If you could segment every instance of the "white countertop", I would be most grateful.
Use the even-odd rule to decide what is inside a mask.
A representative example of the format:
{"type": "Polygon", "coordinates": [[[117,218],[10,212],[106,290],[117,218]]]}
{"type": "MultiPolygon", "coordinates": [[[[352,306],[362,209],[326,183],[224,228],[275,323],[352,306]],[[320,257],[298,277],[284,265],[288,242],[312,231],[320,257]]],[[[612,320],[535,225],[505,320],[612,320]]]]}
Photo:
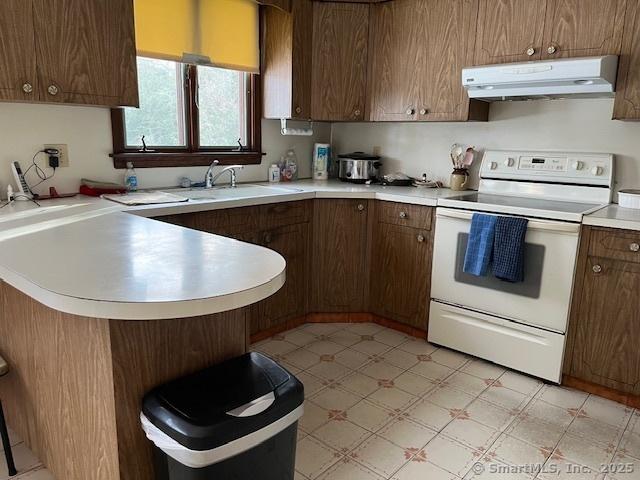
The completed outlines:
{"type": "Polygon", "coordinates": [[[640,210],[621,207],[616,204],[612,204],[584,217],[583,224],[587,225],[640,231],[640,210]]]}
{"type": "Polygon", "coordinates": [[[446,190],[356,185],[333,181],[324,182],[300,181],[275,186],[292,189],[274,195],[228,199],[220,198],[161,205],[129,207],[101,199],[79,196],[72,198],[43,201],[41,208],[30,202],[16,202],[0,210],[0,278],[4,281],[51,308],[76,315],[127,320],[144,320],[189,317],[226,311],[255,303],[275,293],[285,282],[285,261],[279,254],[268,249],[216,235],[191,230],[141,217],[147,217],[315,198],[352,198],[375,199],[434,206],[439,198],[459,193],[446,190]]]}

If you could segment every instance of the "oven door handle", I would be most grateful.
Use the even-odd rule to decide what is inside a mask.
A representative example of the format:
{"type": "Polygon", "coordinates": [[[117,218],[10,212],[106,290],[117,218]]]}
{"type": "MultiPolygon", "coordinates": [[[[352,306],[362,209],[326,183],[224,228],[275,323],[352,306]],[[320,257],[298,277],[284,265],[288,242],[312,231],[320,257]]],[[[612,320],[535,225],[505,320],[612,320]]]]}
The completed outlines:
{"type": "MultiPolygon", "coordinates": [[[[560,233],[575,234],[579,234],[580,230],[580,224],[567,222],[550,221],[537,219],[533,219],[529,218],[528,229],[560,233]]],[[[436,215],[437,217],[458,219],[470,221],[472,218],[473,212],[461,210],[444,208],[437,208],[436,215]]],[[[494,215],[499,216],[496,214],[481,212],[490,215],[494,215]]]]}

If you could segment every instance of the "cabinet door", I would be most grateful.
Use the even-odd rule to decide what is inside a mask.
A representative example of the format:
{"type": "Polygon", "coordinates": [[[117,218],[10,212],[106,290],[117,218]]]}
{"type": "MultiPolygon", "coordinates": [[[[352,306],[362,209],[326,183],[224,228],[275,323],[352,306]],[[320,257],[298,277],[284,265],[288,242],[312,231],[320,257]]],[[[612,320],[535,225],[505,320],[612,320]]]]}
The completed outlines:
{"type": "Polygon", "coordinates": [[[41,101],[116,106],[121,105],[138,106],[137,74],[134,32],[133,0],[105,0],[97,1],[75,0],[33,0],[34,10],[35,39],[38,64],[40,97],[41,101]]]}
{"type": "Polygon", "coordinates": [[[546,16],[542,49],[542,58],[555,58],[593,56],[597,56],[609,54],[620,55],[622,36],[627,0],[548,0],[547,14],[546,16]]]}
{"type": "Polygon", "coordinates": [[[417,121],[420,107],[420,85],[426,75],[425,20],[427,16],[427,2],[423,0],[394,0],[394,1],[373,6],[371,12],[371,57],[369,74],[370,90],[369,120],[378,121],[417,121]]]}
{"type": "Polygon", "coordinates": [[[304,223],[268,230],[257,236],[259,243],[281,254],[286,259],[286,281],[283,287],[273,295],[253,306],[251,318],[251,335],[283,324],[287,321],[305,314],[308,288],[308,277],[307,273],[308,257],[309,223],[304,223]]]}
{"type": "Polygon", "coordinates": [[[462,85],[461,78],[462,69],[473,62],[474,31],[477,19],[478,0],[428,0],[423,20],[425,39],[422,45],[426,57],[425,76],[420,79],[420,101],[417,114],[419,121],[439,121],[466,120],[468,116],[469,99],[462,85]]]}
{"type": "Polygon", "coordinates": [[[427,331],[431,273],[430,270],[432,250],[431,232],[392,224],[378,223],[374,231],[371,272],[371,292],[370,299],[373,312],[378,315],[427,331]]]}
{"type": "Polygon", "coordinates": [[[476,65],[494,64],[534,60],[539,60],[543,36],[545,15],[547,0],[480,0],[476,37],[475,60],[476,65]]]}
{"type": "Polygon", "coordinates": [[[38,99],[36,71],[36,58],[34,41],[33,8],[31,0],[3,0],[0,4],[0,100],[34,101],[38,99]]]}
{"type": "Polygon", "coordinates": [[[636,395],[640,394],[640,355],[638,355],[638,339],[640,335],[640,264],[596,257],[588,257],[582,285],[580,310],[575,322],[575,340],[571,375],[578,378],[636,395]]]}
{"type": "Polygon", "coordinates": [[[629,5],[625,18],[624,38],[623,43],[616,89],[615,102],[613,117],[615,119],[627,119],[640,120],[640,1],[629,2],[629,5]]]}
{"type": "Polygon", "coordinates": [[[364,120],[366,88],[369,21],[369,6],[364,4],[329,3],[315,2],[313,9],[313,40],[311,117],[315,120],[333,121],[350,120],[364,120]]]}
{"type": "Polygon", "coordinates": [[[291,13],[275,7],[265,7],[263,18],[263,51],[262,56],[263,114],[265,118],[284,118],[311,119],[311,110],[312,20],[313,6],[311,0],[294,0],[291,5],[291,13]]]}
{"type": "Polygon", "coordinates": [[[313,255],[311,299],[313,312],[363,312],[365,308],[365,290],[367,283],[367,272],[368,202],[363,200],[331,199],[315,200],[314,211],[313,255]]]}

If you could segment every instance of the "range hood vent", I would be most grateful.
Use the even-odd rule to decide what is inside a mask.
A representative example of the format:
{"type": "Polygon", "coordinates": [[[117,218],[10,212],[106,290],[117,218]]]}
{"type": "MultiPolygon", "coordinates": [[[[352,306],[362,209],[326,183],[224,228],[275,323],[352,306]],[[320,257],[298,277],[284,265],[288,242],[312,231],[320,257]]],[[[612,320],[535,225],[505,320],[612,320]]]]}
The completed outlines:
{"type": "Polygon", "coordinates": [[[615,90],[618,57],[613,55],[606,56],[565,59],[481,66],[462,69],[462,83],[470,98],[480,99],[485,101],[547,99],[571,97],[612,97],[615,90]]]}

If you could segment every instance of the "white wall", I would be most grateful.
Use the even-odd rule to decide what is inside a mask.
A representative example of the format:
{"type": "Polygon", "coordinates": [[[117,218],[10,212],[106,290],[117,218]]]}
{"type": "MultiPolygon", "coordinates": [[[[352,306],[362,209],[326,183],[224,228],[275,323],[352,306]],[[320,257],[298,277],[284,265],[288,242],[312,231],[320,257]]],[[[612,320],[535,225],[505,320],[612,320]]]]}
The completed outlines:
{"type": "MultiPolygon", "coordinates": [[[[109,155],[112,151],[111,123],[109,110],[105,108],[47,105],[1,103],[0,108],[0,198],[4,198],[7,184],[13,181],[9,164],[17,159],[26,170],[35,152],[47,144],[69,144],[70,168],[59,168],[54,178],[35,190],[46,194],[50,185],[55,186],[59,193],[77,191],[81,177],[104,181],[122,181],[124,170],[116,170],[109,155]]],[[[280,122],[272,120],[263,120],[263,151],[267,153],[261,165],[249,166],[239,173],[239,181],[266,181],[269,165],[278,159],[291,146],[295,147],[300,165],[301,176],[310,177],[311,155],[314,142],[328,142],[330,135],[330,124],[314,123],[315,136],[311,137],[284,137],[280,135],[280,122]]],[[[188,176],[200,182],[207,167],[182,168],[137,169],[140,186],[144,188],[164,187],[177,185],[179,177],[188,176]]],[[[33,185],[39,180],[29,172],[28,182],[33,185]]],[[[41,166],[46,166],[46,158],[43,154],[38,159],[41,166]]]]}
{"type": "Polygon", "coordinates": [[[617,188],[640,188],[640,123],[611,121],[613,99],[587,99],[583,100],[568,100],[521,102],[502,102],[491,105],[490,122],[466,123],[409,124],[383,123],[358,124],[354,123],[334,124],[332,128],[333,152],[343,153],[358,150],[371,151],[374,146],[380,146],[384,162],[384,173],[402,171],[413,176],[419,176],[423,173],[447,181],[451,170],[451,164],[448,153],[453,143],[474,145],[479,149],[529,149],[612,153],[616,155],[617,169],[617,188]]]}

